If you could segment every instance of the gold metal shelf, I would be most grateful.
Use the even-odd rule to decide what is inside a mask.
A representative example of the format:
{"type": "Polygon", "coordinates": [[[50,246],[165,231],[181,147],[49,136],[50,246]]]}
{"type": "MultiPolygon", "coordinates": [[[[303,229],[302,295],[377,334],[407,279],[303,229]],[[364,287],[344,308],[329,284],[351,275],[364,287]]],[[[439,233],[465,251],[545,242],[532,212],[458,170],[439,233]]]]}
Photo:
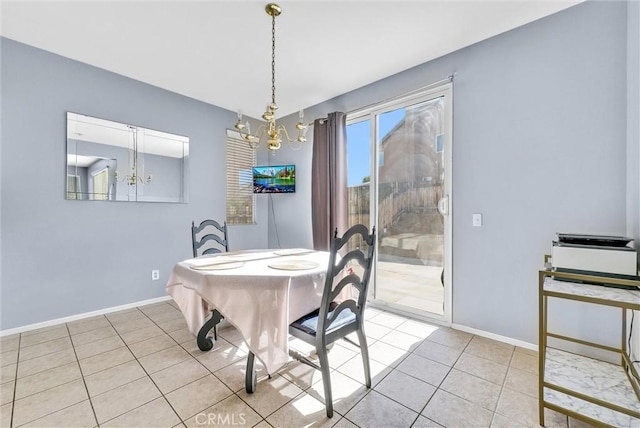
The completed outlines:
{"type": "Polygon", "coordinates": [[[540,425],[544,426],[544,409],[548,408],[594,425],[603,427],[640,426],[640,388],[638,372],[631,362],[626,348],[627,330],[627,311],[632,310],[640,310],[640,281],[608,277],[603,275],[562,272],[546,269],[539,271],[539,409],[540,425]],[[548,321],[547,304],[550,297],[577,301],[620,308],[622,323],[621,346],[617,348],[559,334],[548,332],[548,321]],[[612,364],[584,356],[548,347],[547,342],[548,337],[606,350],[620,355],[620,365],[612,364]],[[630,287],[628,288],[615,288],[599,285],[593,283],[630,287]],[[604,379],[608,381],[606,385],[597,383],[604,379]]]}

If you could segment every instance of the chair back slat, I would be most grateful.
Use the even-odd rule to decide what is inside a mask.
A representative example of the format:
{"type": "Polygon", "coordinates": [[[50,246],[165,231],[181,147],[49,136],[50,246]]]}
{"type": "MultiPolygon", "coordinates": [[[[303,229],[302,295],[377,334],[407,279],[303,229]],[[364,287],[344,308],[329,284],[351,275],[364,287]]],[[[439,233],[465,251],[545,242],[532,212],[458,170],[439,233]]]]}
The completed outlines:
{"type": "Polygon", "coordinates": [[[362,236],[363,240],[367,241],[368,237],[370,237],[367,227],[362,224],[356,224],[350,228],[345,232],[341,238],[337,238],[337,229],[335,230],[334,237],[338,239],[338,250],[348,242],[354,235],[358,234],[362,236]]]}
{"type": "Polygon", "coordinates": [[[198,249],[210,241],[214,241],[221,245],[222,247],[226,247],[226,240],[217,235],[213,234],[207,234],[203,236],[202,236],[200,240],[198,241],[197,246],[198,249]]]}
{"type": "Polygon", "coordinates": [[[221,250],[228,251],[229,247],[228,236],[228,232],[226,220],[222,225],[216,221],[211,219],[206,219],[197,226],[192,220],[192,243],[193,257],[197,257],[201,255],[223,252],[221,250]],[[203,251],[199,251],[201,247],[210,241],[216,241],[222,248],[211,247],[203,251]],[[198,234],[206,230],[207,233],[198,239],[198,234]]]}
{"type": "Polygon", "coordinates": [[[364,253],[358,249],[351,251],[345,255],[339,260],[334,272],[338,272],[342,271],[347,264],[353,261],[357,261],[362,268],[366,268],[367,260],[364,253]]]}
{"type": "Polygon", "coordinates": [[[363,292],[363,285],[359,276],[355,274],[349,274],[340,280],[340,282],[335,286],[331,292],[330,302],[335,300],[340,294],[347,285],[350,285],[356,288],[359,292],[363,292]]]}
{"type": "Polygon", "coordinates": [[[214,254],[222,253],[222,250],[217,248],[208,248],[201,252],[201,255],[214,254]]]}

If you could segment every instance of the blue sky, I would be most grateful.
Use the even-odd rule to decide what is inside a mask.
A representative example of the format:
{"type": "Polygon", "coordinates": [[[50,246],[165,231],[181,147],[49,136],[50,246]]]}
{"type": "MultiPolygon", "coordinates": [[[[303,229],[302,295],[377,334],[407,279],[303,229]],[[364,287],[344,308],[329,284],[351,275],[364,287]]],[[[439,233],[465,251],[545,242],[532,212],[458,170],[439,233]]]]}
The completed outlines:
{"type": "MultiPolygon", "coordinates": [[[[361,184],[364,177],[370,176],[370,161],[371,157],[370,150],[370,120],[365,120],[347,126],[347,153],[348,187],[361,184]]],[[[379,132],[381,139],[403,119],[405,115],[405,108],[395,110],[385,113],[379,116],[379,132]]]]}

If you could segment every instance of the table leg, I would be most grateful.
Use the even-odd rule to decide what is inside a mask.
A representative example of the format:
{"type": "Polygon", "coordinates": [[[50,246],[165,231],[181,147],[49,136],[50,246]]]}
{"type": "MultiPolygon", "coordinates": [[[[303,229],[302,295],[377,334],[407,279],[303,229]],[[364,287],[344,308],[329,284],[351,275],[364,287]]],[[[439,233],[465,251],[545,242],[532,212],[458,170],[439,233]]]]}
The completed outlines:
{"type": "Polygon", "coordinates": [[[248,355],[245,379],[245,388],[247,393],[254,393],[256,389],[257,383],[257,376],[254,363],[255,361],[255,355],[250,351],[248,355]]]}
{"type": "Polygon", "coordinates": [[[215,329],[216,325],[220,322],[223,317],[218,311],[214,309],[211,317],[201,328],[197,336],[197,344],[200,350],[204,351],[208,351],[212,349],[215,341],[217,340],[217,333],[215,329]],[[214,341],[207,335],[211,329],[214,329],[214,341]]]}

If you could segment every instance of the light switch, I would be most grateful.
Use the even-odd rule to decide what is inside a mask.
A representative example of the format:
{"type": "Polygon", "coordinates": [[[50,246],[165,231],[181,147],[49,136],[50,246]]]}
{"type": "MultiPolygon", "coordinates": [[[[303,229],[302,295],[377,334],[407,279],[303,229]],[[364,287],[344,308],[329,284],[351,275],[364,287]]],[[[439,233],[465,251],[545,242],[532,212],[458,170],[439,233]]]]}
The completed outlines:
{"type": "Polygon", "coordinates": [[[482,225],[482,214],[480,213],[475,213],[472,215],[473,225],[475,227],[481,227],[482,225]]]}

